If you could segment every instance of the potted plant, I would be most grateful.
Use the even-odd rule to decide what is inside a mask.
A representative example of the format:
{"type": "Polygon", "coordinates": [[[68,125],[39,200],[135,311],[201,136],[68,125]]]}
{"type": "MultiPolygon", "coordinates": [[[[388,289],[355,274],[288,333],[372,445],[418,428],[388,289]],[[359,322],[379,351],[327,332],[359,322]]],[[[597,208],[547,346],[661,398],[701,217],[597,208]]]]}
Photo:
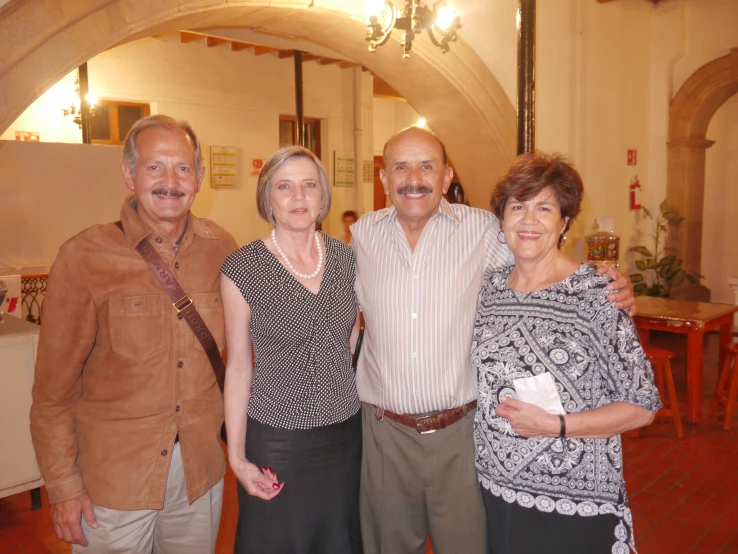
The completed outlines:
{"type": "Polygon", "coordinates": [[[635,261],[638,272],[630,275],[635,296],[650,296],[667,298],[671,297],[672,288],[684,284],[685,280],[690,284],[699,288],[704,288],[701,282],[702,276],[693,271],[684,270],[682,260],[669,253],[671,249],[664,246],[669,227],[677,227],[686,219],[669,208],[665,199],[659,206],[659,212],[655,218],[649,210],[643,207],[643,212],[652,222],[653,252],[645,246],[634,246],[629,249],[643,257],[635,261]]]}

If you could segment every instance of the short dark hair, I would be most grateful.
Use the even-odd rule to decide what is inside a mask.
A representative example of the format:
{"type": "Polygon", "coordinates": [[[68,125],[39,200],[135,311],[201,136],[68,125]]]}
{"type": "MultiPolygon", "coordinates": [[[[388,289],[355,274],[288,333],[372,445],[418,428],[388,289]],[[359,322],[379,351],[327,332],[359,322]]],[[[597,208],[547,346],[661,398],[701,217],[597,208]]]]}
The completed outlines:
{"type": "Polygon", "coordinates": [[[383,167],[386,167],[384,160],[386,158],[388,146],[393,139],[405,133],[413,131],[419,131],[428,135],[435,139],[438,143],[441,149],[442,159],[444,166],[448,165],[446,149],[445,145],[433,131],[427,128],[417,125],[412,125],[401,130],[392,135],[385,143],[383,149],[383,167]]]}
{"type": "Polygon", "coordinates": [[[344,211],[342,215],[342,219],[349,217],[353,218],[354,221],[358,221],[359,215],[358,217],[358,213],[354,210],[346,210],[348,211],[344,211]]]}
{"type": "Polygon", "coordinates": [[[498,179],[491,197],[491,209],[501,222],[504,218],[504,213],[507,202],[512,198],[520,201],[524,201],[534,197],[547,187],[551,188],[559,203],[562,218],[568,218],[563,233],[568,230],[572,222],[580,212],[583,195],[583,183],[580,174],[568,160],[560,154],[547,154],[536,151],[521,154],[506,171],[498,179]]]}

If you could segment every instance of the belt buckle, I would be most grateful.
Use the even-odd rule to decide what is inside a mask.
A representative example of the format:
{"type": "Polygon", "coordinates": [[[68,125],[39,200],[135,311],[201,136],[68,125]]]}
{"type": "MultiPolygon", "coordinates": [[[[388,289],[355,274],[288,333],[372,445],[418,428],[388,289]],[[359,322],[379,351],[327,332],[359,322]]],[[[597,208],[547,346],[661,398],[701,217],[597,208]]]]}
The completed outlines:
{"type": "Polygon", "coordinates": [[[436,429],[421,430],[420,426],[420,422],[424,420],[428,420],[437,414],[433,414],[429,415],[415,418],[415,426],[418,433],[422,435],[429,434],[436,432],[436,429]]]}
{"type": "Polygon", "coordinates": [[[189,307],[192,303],[192,300],[187,294],[175,302],[173,304],[178,313],[181,313],[185,309],[189,307]]]}

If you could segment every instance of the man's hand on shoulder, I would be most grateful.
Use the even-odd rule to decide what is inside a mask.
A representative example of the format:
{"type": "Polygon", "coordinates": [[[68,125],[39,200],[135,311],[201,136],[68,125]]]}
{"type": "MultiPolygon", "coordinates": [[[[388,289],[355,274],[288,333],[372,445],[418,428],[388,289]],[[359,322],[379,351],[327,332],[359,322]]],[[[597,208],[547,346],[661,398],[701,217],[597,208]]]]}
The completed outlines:
{"type": "Polygon", "coordinates": [[[51,504],[50,510],[55,532],[57,537],[71,544],[78,544],[85,547],[88,546],[88,542],[83,532],[81,525],[81,517],[84,517],[89,527],[96,529],[98,525],[95,516],[92,503],[88,495],[84,494],[83,496],[67,501],[55,504],[51,504]]]}
{"type": "Polygon", "coordinates": [[[628,275],[618,273],[616,270],[609,265],[604,263],[597,264],[597,273],[606,274],[613,280],[607,285],[606,290],[611,291],[617,291],[608,295],[608,300],[615,302],[618,309],[627,309],[629,317],[633,318],[636,314],[635,298],[631,281],[628,275]]]}

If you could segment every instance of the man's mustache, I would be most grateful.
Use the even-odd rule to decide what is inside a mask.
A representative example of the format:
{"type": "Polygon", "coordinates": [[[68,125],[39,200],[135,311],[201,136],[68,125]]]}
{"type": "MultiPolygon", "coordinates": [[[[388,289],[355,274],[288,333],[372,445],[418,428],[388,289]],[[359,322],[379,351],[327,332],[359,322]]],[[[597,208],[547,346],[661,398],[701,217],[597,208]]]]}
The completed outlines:
{"type": "Polygon", "coordinates": [[[163,187],[159,187],[152,189],[151,194],[164,197],[180,197],[185,196],[185,192],[179,189],[171,189],[163,187]]]}
{"type": "Polygon", "coordinates": [[[397,193],[400,195],[415,194],[430,194],[434,191],[431,187],[424,185],[406,185],[397,189],[397,193]]]}

